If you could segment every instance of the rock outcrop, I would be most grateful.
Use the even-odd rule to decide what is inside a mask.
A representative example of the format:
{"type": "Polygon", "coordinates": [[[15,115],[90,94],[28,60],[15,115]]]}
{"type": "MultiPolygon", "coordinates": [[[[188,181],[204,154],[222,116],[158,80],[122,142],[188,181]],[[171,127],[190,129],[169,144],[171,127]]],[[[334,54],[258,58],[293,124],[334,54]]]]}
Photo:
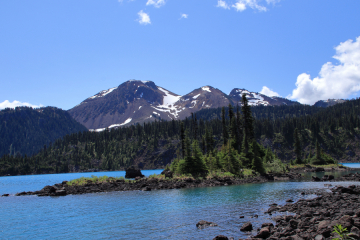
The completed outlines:
{"type": "Polygon", "coordinates": [[[125,178],[134,178],[138,177],[142,178],[145,176],[140,172],[142,171],[134,166],[131,167],[126,169],[126,173],[125,178]]]}

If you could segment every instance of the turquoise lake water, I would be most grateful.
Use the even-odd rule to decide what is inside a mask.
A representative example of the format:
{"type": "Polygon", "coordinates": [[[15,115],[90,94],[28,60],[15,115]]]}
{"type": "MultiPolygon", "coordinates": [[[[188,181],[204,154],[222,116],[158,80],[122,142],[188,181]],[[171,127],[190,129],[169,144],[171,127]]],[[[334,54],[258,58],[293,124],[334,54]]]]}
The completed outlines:
{"type": "MultiPolygon", "coordinates": [[[[305,178],[301,181],[270,182],[270,183],[188,189],[160,190],[147,192],[137,191],[101,193],[78,195],[71,195],[63,197],[42,197],[32,196],[14,197],[0,197],[0,239],[211,239],[220,234],[237,239],[249,236],[239,231],[243,223],[251,221],[256,228],[261,226],[261,223],[271,221],[270,216],[264,214],[271,203],[285,204],[285,200],[290,198],[296,201],[301,198],[314,198],[313,192],[329,191],[325,186],[326,182],[315,183],[310,181],[312,174],[306,174],[305,178]],[[200,220],[213,221],[220,226],[198,230],[195,225],[200,220]],[[300,192],[310,193],[303,197],[300,192]],[[257,218],[251,218],[256,214],[260,216],[257,218]],[[241,220],[239,216],[246,216],[241,220]]],[[[0,177],[0,194],[8,193],[13,194],[18,192],[38,190],[45,186],[84,176],[124,176],[126,172],[105,172],[22,176],[0,177]]],[[[340,182],[338,183],[330,183],[334,186],[339,185],[346,186],[360,183],[348,182],[340,182]]],[[[162,170],[147,170],[142,173],[147,176],[155,173],[159,174],[162,170]]],[[[339,176],[348,172],[338,172],[334,175],[339,176]]],[[[316,173],[320,177],[327,173],[316,173]]]]}

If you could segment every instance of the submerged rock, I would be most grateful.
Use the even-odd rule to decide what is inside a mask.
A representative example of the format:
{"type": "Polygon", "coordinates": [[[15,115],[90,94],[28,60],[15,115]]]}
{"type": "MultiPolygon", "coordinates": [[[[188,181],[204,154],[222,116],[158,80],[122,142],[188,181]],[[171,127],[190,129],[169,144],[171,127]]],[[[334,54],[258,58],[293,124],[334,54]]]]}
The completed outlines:
{"type": "Polygon", "coordinates": [[[196,224],[197,229],[198,228],[203,228],[208,227],[219,226],[215,223],[202,220],[200,221],[196,224]]]}

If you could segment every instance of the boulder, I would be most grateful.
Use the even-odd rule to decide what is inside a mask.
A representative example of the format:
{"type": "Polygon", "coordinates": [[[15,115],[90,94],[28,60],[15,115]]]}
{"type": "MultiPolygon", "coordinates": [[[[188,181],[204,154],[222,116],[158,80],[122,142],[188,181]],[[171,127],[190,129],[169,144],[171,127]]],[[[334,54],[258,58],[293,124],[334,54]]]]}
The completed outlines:
{"type": "Polygon", "coordinates": [[[255,238],[260,238],[264,239],[270,236],[270,231],[269,227],[265,227],[263,228],[262,228],[256,236],[253,237],[255,238]]]}
{"type": "Polygon", "coordinates": [[[165,175],[165,178],[173,178],[173,172],[169,170],[165,170],[160,173],[163,175],[165,175]]]}
{"type": "Polygon", "coordinates": [[[132,178],[141,177],[141,178],[145,176],[141,173],[140,169],[139,169],[134,166],[131,167],[126,169],[126,173],[125,178],[132,178]]]}
{"type": "Polygon", "coordinates": [[[200,221],[196,224],[197,229],[198,228],[203,228],[211,226],[211,227],[215,226],[219,226],[215,223],[202,220],[200,221]]]}
{"type": "Polygon", "coordinates": [[[253,230],[253,226],[252,226],[251,222],[246,222],[248,223],[244,223],[240,230],[241,231],[252,231],[253,230]]]}
{"type": "Polygon", "coordinates": [[[8,195],[10,194],[4,194],[1,196],[6,197],[10,196],[8,195]]]}

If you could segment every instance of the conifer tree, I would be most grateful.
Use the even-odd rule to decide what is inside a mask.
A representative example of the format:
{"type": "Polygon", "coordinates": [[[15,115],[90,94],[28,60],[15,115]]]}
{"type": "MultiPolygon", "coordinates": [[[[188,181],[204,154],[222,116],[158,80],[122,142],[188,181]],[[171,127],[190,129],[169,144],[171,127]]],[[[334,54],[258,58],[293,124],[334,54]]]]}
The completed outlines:
{"type": "Polygon", "coordinates": [[[240,175],[240,169],[241,165],[236,155],[236,152],[232,146],[230,142],[229,141],[227,148],[227,155],[228,171],[233,174],[238,175],[240,175]]]}
{"type": "Polygon", "coordinates": [[[199,147],[197,140],[194,140],[192,146],[193,151],[192,156],[192,162],[190,165],[190,169],[189,173],[191,173],[194,177],[201,176],[206,176],[206,175],[208,171],[206,165],[204,161],[203,156],[199,147]]]}
{"type": "Polygon", "coordinates": [[[251,108],[248,104],[248,101],[244,92],[242,95],[242,101],[243,107],[242,105],[243,121],[244,129],[246,133],[246,140],[248,141],[252,141],[254,138],[254,130],[253,123],[254,121],[252,115],[251,108]]]}
{"type": "Polygon", "coordinates": [[[182,154],[182,158],[185,158],[185,136],[184,125],[182,121],[180,124],[180,136],[181,146],[182,154]]]}
{"type": "Polygon", "coordinates": [[[301,147],[300,140],[298,132],[298,130],[299,129],[295,128],[294,133],[294,150],[296,157],[295,163],[298,164],[302,164],[303,162],[301,156],[301,147]]]}
{"type": "Polygon", "coordinates": [[[228,138],[228,134],[226,126],[225,111],[225,107],[222,107],[221,114],[222,120],[222,124],[223,140],[223,144],[226,145],[228,138]]]}
{"type": "Polygon", "coordinates": [[[255,139],[254,139],[252,143],[252,150],[253,154],[252,165],[252,169],[261,174],[266,172],[263,166],[263,162],[260,156],[259,147],[259,146],[255,139]]]}

